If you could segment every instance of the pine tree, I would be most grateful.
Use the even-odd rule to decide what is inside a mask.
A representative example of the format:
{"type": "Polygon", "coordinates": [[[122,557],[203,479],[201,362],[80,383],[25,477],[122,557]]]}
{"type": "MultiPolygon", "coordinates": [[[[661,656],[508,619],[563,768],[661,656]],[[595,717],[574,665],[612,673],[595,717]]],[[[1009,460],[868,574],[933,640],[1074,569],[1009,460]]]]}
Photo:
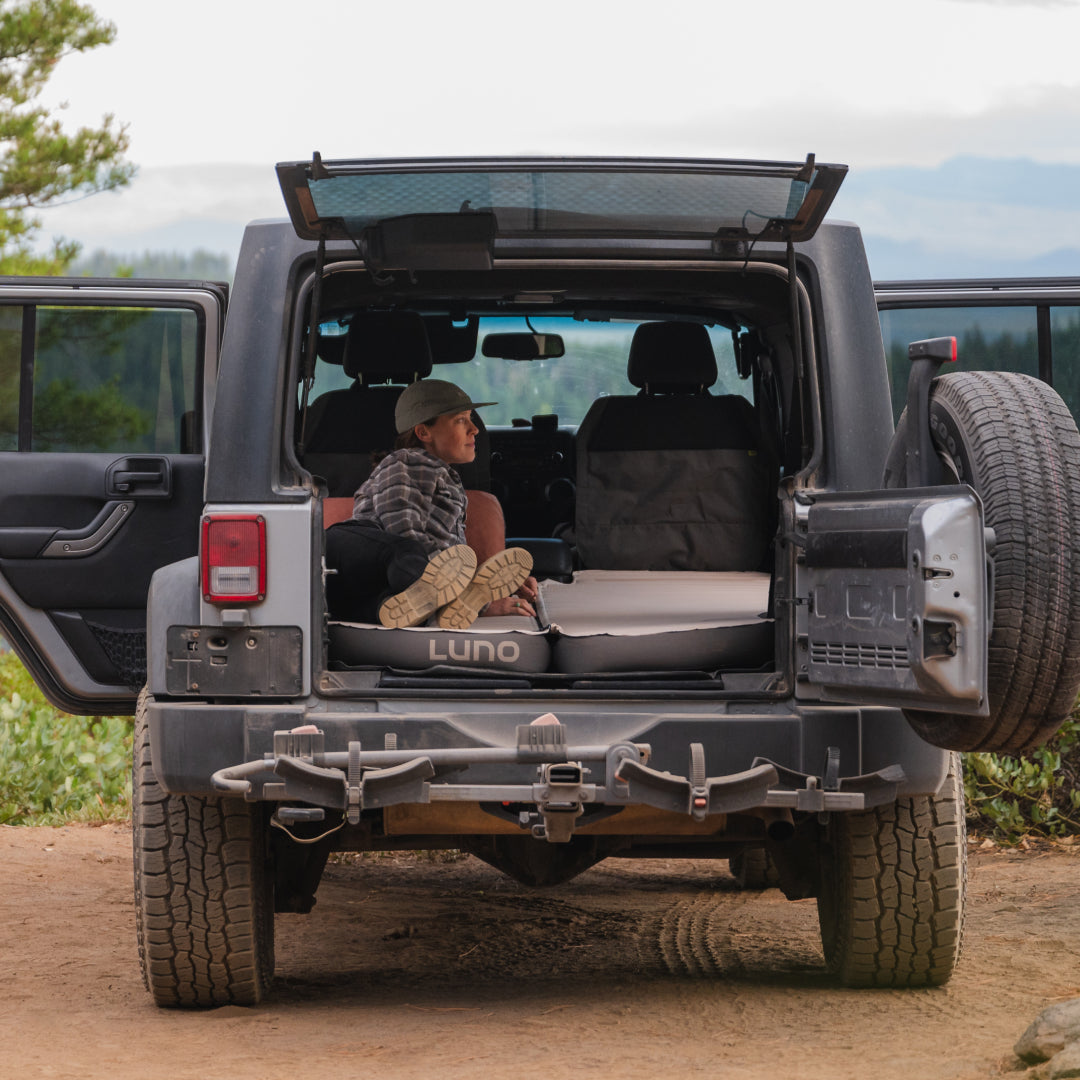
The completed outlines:
{"type": "Polygon", "coordinates": [[[51,254],[36,254],[34,241],[42,223],[33,211],[72,196],[82,196],[127,185],[134,173],[134,167],[122,159],[129,144],[125,126],[117,124],[112,114],[104,116],[100,127],[65,132],[59,120],[40,104],[39,97],[56,64],[67,55],[112,43],[116,30],[112,24],[101,20],[90,6],[71,0],[0,0],[0,274],[61,274],[79,253],[78,243],[54,239],[51,254]]]}

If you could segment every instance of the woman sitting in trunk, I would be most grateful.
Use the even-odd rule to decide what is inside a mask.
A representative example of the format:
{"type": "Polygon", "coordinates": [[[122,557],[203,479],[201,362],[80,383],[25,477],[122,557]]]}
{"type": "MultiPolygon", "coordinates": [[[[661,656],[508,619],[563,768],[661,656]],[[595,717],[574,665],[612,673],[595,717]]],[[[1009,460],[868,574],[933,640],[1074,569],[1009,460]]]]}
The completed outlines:
{"type": "Polygon", "coordinates": [[[355,495],[352,520],[331,526],[327,533],[327,601],[332,618],[350,621],[377,622],[389,627],[415,626],[435,615],[439,628],[466,630],[478,615],[535,615],[536,581],[529,575],[533,559],[523,548],[500,549],[478,565],[476,553],[465,543],[466,492],[454,466],[475,460],[477,428],[472,419],[472,409],[495,403],[473,401],[454,383],[428,379],[411,384],[401,395],[395,409],[397,448],[381,460],[355,495]]]}

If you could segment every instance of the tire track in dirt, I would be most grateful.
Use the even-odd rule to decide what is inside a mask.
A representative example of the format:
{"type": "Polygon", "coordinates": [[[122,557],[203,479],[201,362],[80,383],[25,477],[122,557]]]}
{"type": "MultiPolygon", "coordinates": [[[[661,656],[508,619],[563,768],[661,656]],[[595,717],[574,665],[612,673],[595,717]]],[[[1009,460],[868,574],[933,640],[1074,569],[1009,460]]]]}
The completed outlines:
{"type": "Polygon", "coordinates": [[[638,924],[636,942],[639,959],[644,968],[677,976],[710,977],[725,975],[743,976],[747,969],[732,942],[731,915],[747,903],[743,894],[702,892],[695,895],[676,899],[662,912],[645,916],[638,924]]]}

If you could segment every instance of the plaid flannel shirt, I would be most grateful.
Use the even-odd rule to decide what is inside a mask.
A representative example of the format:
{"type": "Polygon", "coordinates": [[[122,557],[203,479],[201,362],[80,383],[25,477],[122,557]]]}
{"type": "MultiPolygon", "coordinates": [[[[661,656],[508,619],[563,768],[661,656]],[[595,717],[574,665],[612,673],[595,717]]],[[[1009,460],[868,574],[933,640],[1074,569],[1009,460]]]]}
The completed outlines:
{"type": "Polygon", "coordinates": [[[466,494],[458,473],[449,465],[425,450],[410,448],[392,452],[379,463],[354,496],[353,519],[420,542],[430,556],[453,545],[465,543],[466,494]]]}

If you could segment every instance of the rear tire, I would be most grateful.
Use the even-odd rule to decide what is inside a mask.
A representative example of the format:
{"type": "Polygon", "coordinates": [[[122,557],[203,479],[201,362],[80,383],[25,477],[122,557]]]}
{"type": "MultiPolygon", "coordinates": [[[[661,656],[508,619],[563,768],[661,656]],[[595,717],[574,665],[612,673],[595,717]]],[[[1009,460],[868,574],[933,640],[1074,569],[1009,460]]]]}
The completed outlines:
{"type": "MultiPolygon", "coordinates": [[[[947,470],[978,493],[984,504],[986,524],[995,531],[993,625],[989,643],[989,717],[967,717],[938,712],[907,711],[910,725],[928,742],[947,749],[1023,754],[1051,738],[1071,712],[1080,687],[1080,481],[1080,434],[1070,412],[1056,392],[1044,382],[1015,372],[957,372],[937,377],[931,387],[930,410],[934,442],[947,470]]],[[[907,412],[901,418],[884,475],[887,488],[907,486],[904,455],[907,412]]]]}
{"type": "Polygon", "coordinates": [[[147,716],[148,697],[145,688],[139,698],[135,721],[133,780],[133,845],[136,922],[140,960],[144,981],[156,1004],[165,1007],[199,1007],[258,1004],[268,990],[274,967],[273,883],[267,865],[265,820],[260,807],[240,800],[168,795],[158,782],[152,766],[147,716]]]}
{"type": "Polygon", "coordinates": [[[819,924],[826,963],[846,987],[891,987],[940,986],[950,979],[961,952],[966,886],[966,831],[960,759],[954,753],[943,789],[936,796],[900,798],[896,803],[860,813],[833,813],[821,851],[822,878],[818,899],[819,924]]]}

